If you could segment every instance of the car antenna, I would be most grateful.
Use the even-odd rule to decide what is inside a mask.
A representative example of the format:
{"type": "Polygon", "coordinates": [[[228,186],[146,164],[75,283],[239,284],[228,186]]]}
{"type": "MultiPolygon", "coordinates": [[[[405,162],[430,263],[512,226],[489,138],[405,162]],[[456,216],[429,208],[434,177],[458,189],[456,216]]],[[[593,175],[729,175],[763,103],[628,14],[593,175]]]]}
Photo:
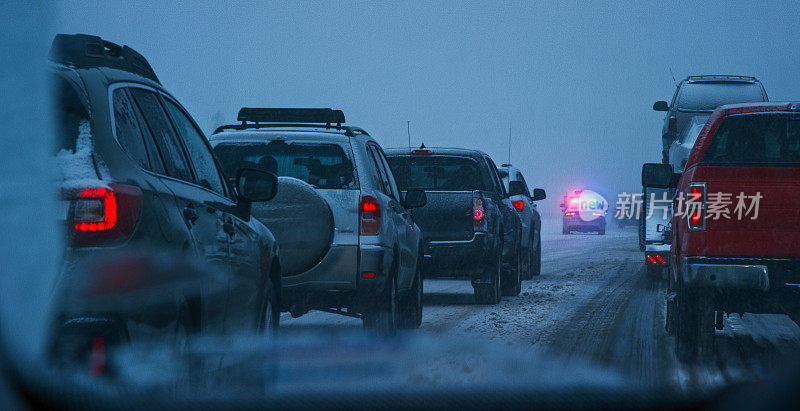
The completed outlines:
{"type": "Polygon", "coordinates": [[[511,137],[512,139],[511,127],[509,127],[508,146],[508,160],[507,164],[509,165],[510,168],[511,162],[511,137]]]}
{"type": "Polygon", "coordinates": [[[678,85],[673,72],[670,66],[669,69],[673,82],[677,88],[678,85]]]}
{"type": "Polygon", "coordinates": [[[407,121],[407,127],[408,145],[409,150],[411,147],[410,127],[410,121],[407,121]]]}

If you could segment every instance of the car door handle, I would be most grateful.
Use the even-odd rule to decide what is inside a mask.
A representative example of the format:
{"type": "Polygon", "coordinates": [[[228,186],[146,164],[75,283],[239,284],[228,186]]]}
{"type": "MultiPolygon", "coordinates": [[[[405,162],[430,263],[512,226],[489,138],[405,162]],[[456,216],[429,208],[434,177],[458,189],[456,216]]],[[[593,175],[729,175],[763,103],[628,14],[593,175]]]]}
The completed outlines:
{"type": "Polygon", "coordinates": [[[186,220],[191,223],[195,223],[196,221],[199,217],[197,212],[195,208],[191,206],[187,206],[187,207],[183,209],[183,215],[185,219],[186,220]]]}

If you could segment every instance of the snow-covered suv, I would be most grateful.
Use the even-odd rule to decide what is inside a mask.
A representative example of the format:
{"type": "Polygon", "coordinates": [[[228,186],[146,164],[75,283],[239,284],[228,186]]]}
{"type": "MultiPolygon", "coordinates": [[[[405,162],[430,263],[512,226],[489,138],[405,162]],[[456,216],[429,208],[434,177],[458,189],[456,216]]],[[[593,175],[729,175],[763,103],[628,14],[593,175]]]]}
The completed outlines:
{"type": "Polygon", "coordinates": [[[279,175],[278,194],[269,203],[253,203],[253,214],[271,229],[278,241],[282,257],[283,310],[297,317],[313,309],[363,318],[364,326],[390,335],[397,328],[412,328],[420,325],[422,316],[422,280],[420,273],[422,235],[408,210],[426,204],[425,192],[417,190],[401,194],[379,144],[363,129],[344,125],[344,115],[340,110],[322,109],[256,109],[242,108],[238,117],[242,124],[219,127],[210,140],[226,174],[242,167],[257,168],[279,175]]]}

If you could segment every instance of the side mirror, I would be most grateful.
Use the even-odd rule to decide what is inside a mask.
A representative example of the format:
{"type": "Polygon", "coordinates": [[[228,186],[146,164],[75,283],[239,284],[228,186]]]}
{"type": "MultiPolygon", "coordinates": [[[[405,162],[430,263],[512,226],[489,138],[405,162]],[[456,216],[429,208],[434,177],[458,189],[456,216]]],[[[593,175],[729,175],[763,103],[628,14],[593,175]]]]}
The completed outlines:
{"type": "Polygon", "coordinates": [[[653,105],[653,110],[656,111],[660,111],[664,112],[669,111],[669,106],[667,102],[665,101],[656,101],[653,105]]]}
{"type": "Polygon", "coordinates": [[[642,187],[659,188],[670,188],[673,184],[674,179],[673,177],[672,166],[668,164],[656,163],[647,163],[642,166],[642,187]]]}
{"type": "Polygon", "coordinates": [[[237,170],[236,187],[240,201],[249,202],[254,202],[269,201],[276,195],[278,182],[277,177],[271,173],[259,170],[247,168],[237,170]]]}
{"type": "Polygon", "coordinates": [[[538,188],[534,188],[532,197],[532,201],[537,201],[542,200],[546,198],[546,193],[544,189],[538,188]]]}
{"type": "Polygon", "coordinates": [[[509,181],[509,188],[508,192],[509,196],[526,195],[526,188],[524,184],[520,181],[509,181]]]}
{"type": "Polygon", "coordinates": [[[423,190],[415,189],[411,189],[406,192],[404,200],[402,205],[407,209],[417,208],[422,207],[427,204],[427,198],[426,194],[423,190]]]}

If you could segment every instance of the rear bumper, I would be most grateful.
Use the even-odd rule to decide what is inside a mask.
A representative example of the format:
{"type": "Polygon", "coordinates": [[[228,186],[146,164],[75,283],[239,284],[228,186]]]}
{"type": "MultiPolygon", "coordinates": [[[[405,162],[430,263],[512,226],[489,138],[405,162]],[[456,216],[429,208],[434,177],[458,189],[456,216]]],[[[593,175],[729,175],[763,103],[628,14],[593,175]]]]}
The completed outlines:
{"type": "Polygon", "coordinates": [[[496,264],[497,254],[497,239],[488,233],[476,232],[471,239],[459,241],[428,241],[424,246],[423,274],[424,278],[457,278],[477,280],[482,280],[488,277],[487,268],[488,264],[496,264]]]}
{"type": "Polygon", "coordinates": [[[300,274],[282,278],[282,311],[290,310],[294,305],[300,311],[319,308],[354,308],[362,302],[368,302],[382,293],[390,276],[393,259],[393,253],[391,248],[379,245],[362,245],[361,246],[351,245],[333,246],[322,260],[310,270],[300,274]],[[364,272],[374,273],[374,278],[361,278],[364,272]]]}
{"type": "Polygon", "coordinates": [[[583,219],[579,216],[563,216],[562,221],[563,227],[578,231],[579,230],[599,229],[606,227],[606,222],[605,217],[599,217],[593,220],[587,221],[583,219]]]}
{"type": "Polygon", "coordinates": [[[704,263],[691,263],[685,265],[684,276],[684,283],[725,289],[732,288],[757,289],[763,291],[769,291],[770,284],[767,266],[754,264],[726,264],[704,263]]]}
{"type": "Polygon", "coordinates": [[[729,312],[772,313],[792,314],[800,311],[800,260],[788,259],[738,258],[683,257],[680,261],[682,279],[685,285],[715,290],[717,308],[729,312]]]}

